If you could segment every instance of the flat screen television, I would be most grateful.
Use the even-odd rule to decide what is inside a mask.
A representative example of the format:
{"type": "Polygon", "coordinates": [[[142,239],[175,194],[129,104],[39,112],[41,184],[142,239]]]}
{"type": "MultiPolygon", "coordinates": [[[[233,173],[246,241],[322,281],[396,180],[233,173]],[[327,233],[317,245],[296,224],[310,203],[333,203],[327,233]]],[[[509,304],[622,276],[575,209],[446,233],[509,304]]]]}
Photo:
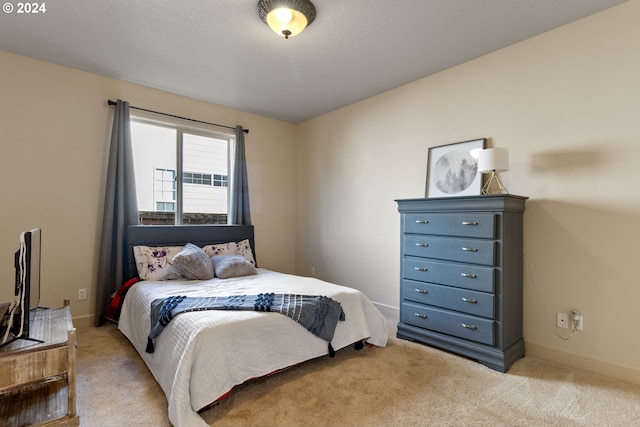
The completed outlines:
{"type": "Polygon", "coordinates": [[[35,341],[40,341],[29,338],[30,328],[30,321],[34,310],[39,307],[40,293],[41,239],[41,231],[38,227],[20,234],[20,246],[14,257],[15,273],[15,294],[16,298],[9,311],[8,316],[7,329],[1,338],[1,344],[5,344],[16,339],[29,339],[35,341]]]}

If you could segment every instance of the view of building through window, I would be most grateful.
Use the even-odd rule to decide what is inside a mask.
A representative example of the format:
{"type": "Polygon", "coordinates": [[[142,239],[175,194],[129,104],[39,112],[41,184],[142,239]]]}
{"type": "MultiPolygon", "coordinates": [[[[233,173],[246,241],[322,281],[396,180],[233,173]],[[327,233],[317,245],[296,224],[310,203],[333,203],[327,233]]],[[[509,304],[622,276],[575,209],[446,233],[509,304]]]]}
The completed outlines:
{"type": "Polygon", "coordinates": [[[228,181],[230,136],[182,127],[173,124],[153,122],[148,120],[132,118],[131,127],[139,214],[141,224],[199,224],[226,223],[228,210],[228,181]]]}

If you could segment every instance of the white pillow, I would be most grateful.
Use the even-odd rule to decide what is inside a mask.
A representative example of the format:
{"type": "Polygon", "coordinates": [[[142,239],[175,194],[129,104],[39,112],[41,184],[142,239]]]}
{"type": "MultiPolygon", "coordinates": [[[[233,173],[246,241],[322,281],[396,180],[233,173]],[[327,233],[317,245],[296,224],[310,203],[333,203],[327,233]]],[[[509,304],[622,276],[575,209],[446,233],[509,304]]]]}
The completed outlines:
{"type": "Polygon", "coordinates": [[[138,275],[141,280],[147,280],[156,281],[176,279],[181,275],[172,267],[171,262],[174,256],[182,250],[183,246],[160,247],[134,246],[133,249],[138,275]]]}

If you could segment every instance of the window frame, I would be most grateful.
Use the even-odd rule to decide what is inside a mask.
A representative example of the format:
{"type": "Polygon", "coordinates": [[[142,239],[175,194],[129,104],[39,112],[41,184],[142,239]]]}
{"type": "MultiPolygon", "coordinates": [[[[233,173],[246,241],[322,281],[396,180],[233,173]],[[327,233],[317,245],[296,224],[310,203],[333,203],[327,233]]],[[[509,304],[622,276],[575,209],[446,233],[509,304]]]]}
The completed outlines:
{"type": "MultiPolygon", "coordinates": [[[[157,117],[157,115],[149,112],[136,112],[130,114],[130,122],[167,128],[176,131],[176,191],[176,197],[174,215],[174,225],[179,226],[184,224],[184,204],[183,197],[184,193],[183,186],[185,185],[183,177],[184,172],[183,135],[186,134],[227,141],[227,185],[226,189],[227,195],[227,223],[230,223],[229,213],[230,209],[231,193],[231,187],[230,183],[233,165],[232,158],[232,154],[235,148],[235,133],[215,130],[210,126],[190,123],[185,123],[185,120],[177,118],[157,117]]],[[[211,173],[211,187],[214,187],[213,182],[214,173],[211,173]]],[[[132,137],[132,144],[134,144],[132,137]]]]}

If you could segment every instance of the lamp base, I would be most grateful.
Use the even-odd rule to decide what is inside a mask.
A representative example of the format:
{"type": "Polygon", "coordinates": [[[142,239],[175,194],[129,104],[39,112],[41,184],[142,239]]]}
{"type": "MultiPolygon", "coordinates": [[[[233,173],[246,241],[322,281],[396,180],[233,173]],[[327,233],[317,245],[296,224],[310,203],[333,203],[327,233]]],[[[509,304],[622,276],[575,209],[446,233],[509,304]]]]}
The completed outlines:
{"type": "Polygon", "coordinates": [[[488,180],[487,180],[482,188],[482,195],[499,194],[508,194],[508,191],[504,185],[503,185],[495,171],[492,171],[490,176],[488,180]],[[493,188],[497,185],[497,189],[493,188]]]}

